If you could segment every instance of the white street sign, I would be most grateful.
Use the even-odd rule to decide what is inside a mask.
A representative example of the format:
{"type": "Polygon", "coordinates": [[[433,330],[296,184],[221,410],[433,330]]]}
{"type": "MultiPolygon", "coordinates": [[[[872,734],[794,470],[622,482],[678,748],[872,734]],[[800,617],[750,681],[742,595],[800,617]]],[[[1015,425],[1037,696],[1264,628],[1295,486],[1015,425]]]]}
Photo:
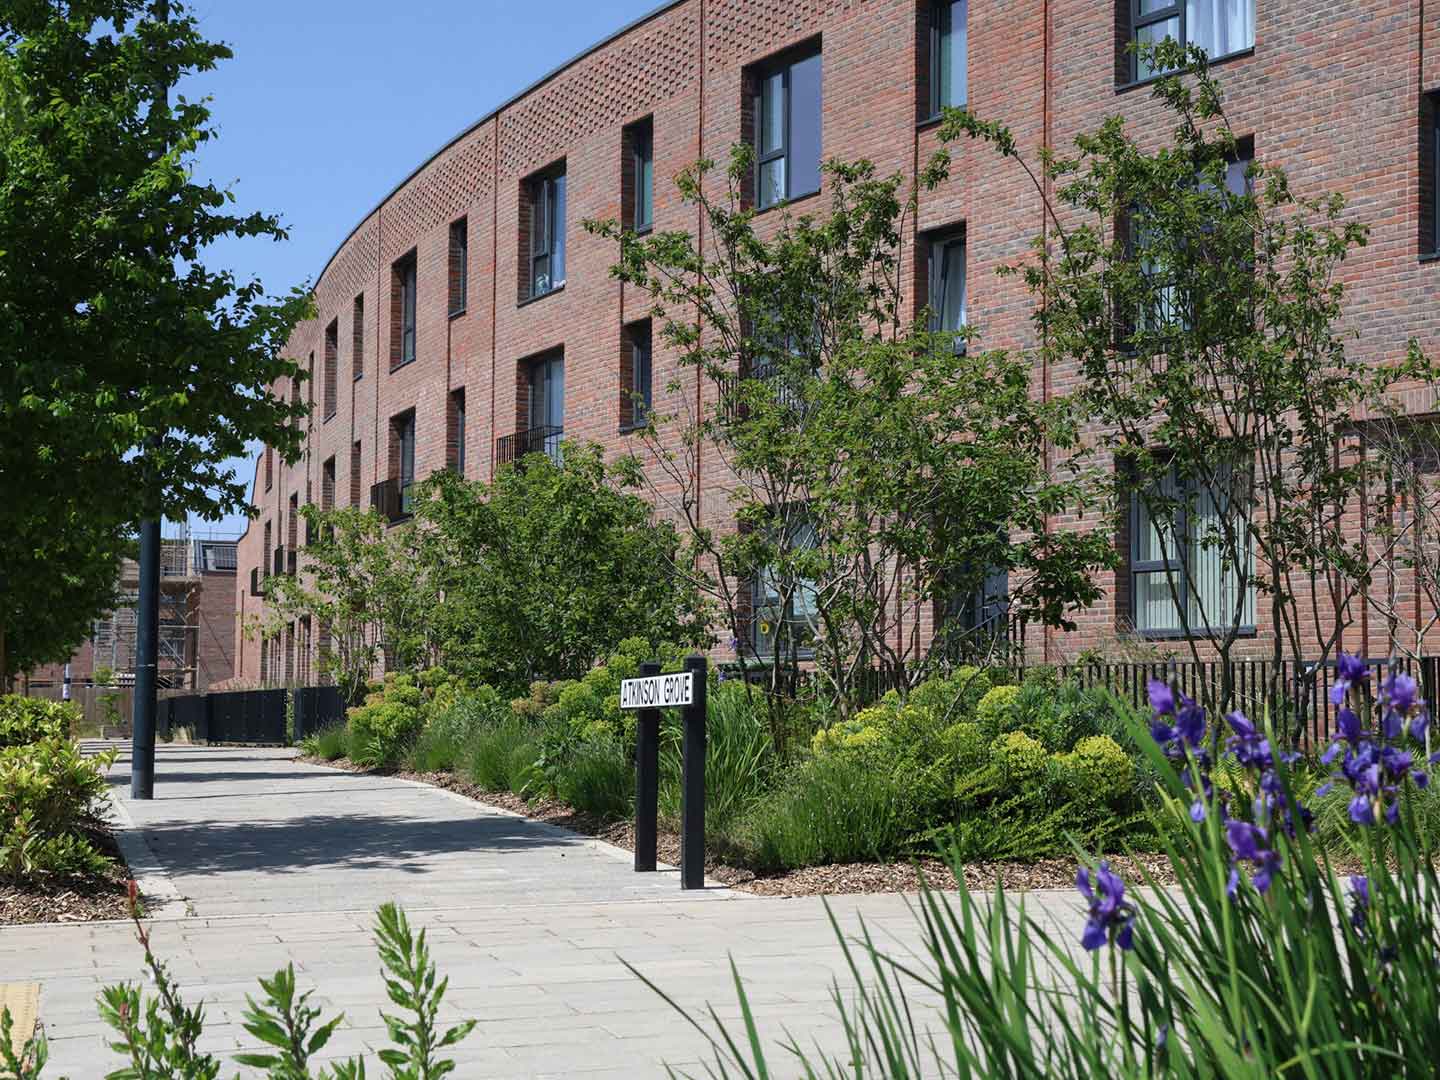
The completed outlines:
{"type": "Polygon", "coordinates": [[[623,680],[621,684],[620,705],[622,710],[664,708],[686,706],[693,703],[693,675],[690,671],[642,678],[623,680]]]}

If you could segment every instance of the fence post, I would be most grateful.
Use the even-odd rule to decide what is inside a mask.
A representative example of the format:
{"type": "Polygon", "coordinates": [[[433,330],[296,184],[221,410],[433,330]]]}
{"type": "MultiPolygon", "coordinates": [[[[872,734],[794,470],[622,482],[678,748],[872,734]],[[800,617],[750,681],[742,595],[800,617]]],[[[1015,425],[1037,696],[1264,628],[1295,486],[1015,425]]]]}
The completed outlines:
{"type": "MultiPolygon", "coordinates": [[[[636,747],[636,802],[634,870],[638,872],[655,872],[657,864],[658,800],[658,761],[660,714],[658,709],[642,709],[637,712],[636,747]]],[[[645,678],[660,675],[661,666],[657,661],[647,661],[640,666],[640,677],[645,678]]]]}
{"type": "Polygon", "coordinates": [[[693,685],[692,703],[684,708],[682,780],[681,877],[682,889],[699,889],[704,887],[704,874],[706,719],[706,688],[708,662],[705,656],[693,655],[685,660],[685,670],[691,674],[693,685]]]}

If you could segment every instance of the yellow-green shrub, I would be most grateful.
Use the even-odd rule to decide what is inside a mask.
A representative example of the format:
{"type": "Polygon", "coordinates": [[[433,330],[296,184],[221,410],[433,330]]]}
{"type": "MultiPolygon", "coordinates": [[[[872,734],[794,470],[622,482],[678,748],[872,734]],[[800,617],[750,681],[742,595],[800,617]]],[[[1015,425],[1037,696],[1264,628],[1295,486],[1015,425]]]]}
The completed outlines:
{"type": "Polygon", "coordinates": [[[993,742],[991,749],[991,758],[1001,771],[1006,781],[1011,784],[1026,785],[1042,776],[1046,770],[1048,755],[1043,745],[1037,740],[1021,731],[1013,731],[1002,735],[993,742]]]}
{"type": "Polygon", "coordinates": [[[957,770],[962,772],[983,767],[988,756],[989,745],[984,733],[978,724],[970,721],[963,721],[946,728],[942,735],[947,751],[957,770]]]}
{"type": "Polygon", "coordinates": [[[16,880],[42,872],[95,871],[108,862],[77,830],[98,817],[107,789],[104,774],[114,759],[114,752],[88,757],[67,738],[46,738],[26,745],[0,749],[0,877],[16,880]]]}
{"type": "Polygon", "coordinates": [[[1005,732],[1017,718],[1016,701],[1020,694],[1020,688],[1016,686],[996,686],[987,691],[976,706],[975,720],[988,735],[995,737],[1005,732]]]}
{"type": "Polygon", "coordinates": [[[348,711],[349,740],[348,745],[351,758],[360,764],[375,767],[394,767],[424,726],[425,697],[414,676],[407,674],[389,674],[379,689],[368,694],[364,704],[348,711]]]}
{"type": "Polygon", "coordinates": [[[78,709],[73,704],[15,695],[2,695],[0,699],[0,747],[23,746],[49,738],[69,738],[74,727],[81,719],[78,709]]]}
{"type": "Polygon", "coordinates": [[[1070,795],[1083,801],[1109,803],[1123,798],[1131,791],[1134,780],[1134,763],[1121,746],[1108,736],[1090,736],[1079,741],[1071,752],[1055,756],[1070,795]]]}
{"type": "Polygon", "coordinates": [[[931,678],[913,689],[909,698],[909,704],[931,710],[938,721],[955,722],[972,719],[979,703],[991,688],[991,680],[984,670],[970,665],[961,667],[948,677],[931,678]]]}

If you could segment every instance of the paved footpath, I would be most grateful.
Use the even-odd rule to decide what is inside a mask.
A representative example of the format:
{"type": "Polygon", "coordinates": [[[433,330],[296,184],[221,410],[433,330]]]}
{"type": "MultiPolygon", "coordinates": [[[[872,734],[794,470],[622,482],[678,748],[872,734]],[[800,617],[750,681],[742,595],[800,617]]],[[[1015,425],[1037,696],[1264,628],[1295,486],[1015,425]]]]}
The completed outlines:
{"type": "MultiPolygon", "coordinates": [[[[341,1056],[385,1043],[378,1011],[386,1001],[370,934],[373,910],[395,899],[427,933],[442,974],[451,978],[444,1019],[476,1018],[480,1026],[456,1051],[458,1077],[645,1077],[665,1075],[665,1065],[704,1076],[705,1040],[619,962],[622,956],[692,1011],[713,1003],[722,1018],[739,1018],[728,960],[734,956],[771,1046],[784,1034],[839,1050],[830,997],[833,977],[848,985],[843,958],[821,900],[760,898],[718,887],[682,894],[674,870],[637,876],[626,852],[423,785],[295,763],[292,751],[165,746],[157,754],[156,800],[142,804],[128,800],[128,763],[122,758],[111,774],[133,864],[160,896],[151,938],[190,1001],[207,1005],[206,1046],[226,1054],[255,1046],[240,1023],[247,993],[257,993],[255,980],[293,960],[301,988],[316,988],[315,1003],[347,1016],[328,1049],[341,1056]]],[[[105,1047],[93,1000],[101,985],[139,976],[140,952],[126,923],[0,928],[0,982],[40,982],[40,1013],[53,1049],[48,1077],[97,1078],[120,1063],[105,1047]]],[[[905,896],[832,897],[841,927],[859,930],[859,919],[897,954],[914,953],[920,940],[905,896]]],[[[1078,924],[1070,894],[1033,896],[1055,919],[1078,924]]],[[[770,1059],[779,1077],[797,1073],[777,1046],[770,1059]]]]}

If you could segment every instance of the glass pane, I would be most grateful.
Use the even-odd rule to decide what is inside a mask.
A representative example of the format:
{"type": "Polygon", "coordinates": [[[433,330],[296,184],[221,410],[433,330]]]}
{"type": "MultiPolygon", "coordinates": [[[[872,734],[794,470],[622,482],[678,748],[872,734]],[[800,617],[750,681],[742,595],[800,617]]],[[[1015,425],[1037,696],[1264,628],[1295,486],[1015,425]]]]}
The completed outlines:
{"type": "Polygon", "coordinates": [[[785,158],[781,157],[760,165],[758,202],[761,207],[773,205],[785,198],[785,158]]]}
{"type": "Polygon", "coordinates": [[[562,428],[564,421],[564,363],[562,358],[549,361],[547,375],[547,405],[545,422],[547,426],[562,428]]]}
{"type": "Polygon", "coordinates": [[[534,260],[532,269],[533,275],[531,292],[533,296],[543,295],[551,290],[550,261],[548,256],[540,256],[534,260]]]}
{"type": "Polygon", "coordinates": [[[543,361],[536,364],[531,368],[530,379],[530,394],[529,427],[533,429],[544,426],[546,413],[546,372],[547,364],[543,361]]]}
{"type": "MultiPolygon", "coordinates": [[[[1161,42],[1168,37],[1178,41],[1180,34],[1178,16],[1174,16],[1140,28],[1136,31],[1136,42],[1141,45],[1161,42]]],[[[1137,78],[1143,79],[1160,73],[1152,66],[1142,57],[1137,57],[1137,78]]]]}
{"type": "Polygon", "coordinates": [[[941,4],[941,18],[938,71],[939,83],[939,104],[943,106],[961,106],[967,102],[967,26],[968,0],[941,4]]]}
{"type": "Polygon", "coordinates": [[[1247,156],[1227,164],[1225,181],[1227,190],[1232,194],[1238,196],[1250,193],[1252,184],[1247,178],[1246,174],[1253,159],[1247,156]]]}
{"type": "Polygon", "coordinates": [[[1156,486],[1156,511],[1169,511],[1168,516],[1161,516],[1159,521],[1153,520],[1145,500],[1136,495],[1134,499],[1136,515],[1133,559],[1137,563],[1162,563],[1168,561],[1178,562],[1179,555],[1174,540],[1174,522],[1180,513],[1179,489],[1172,471],[1156,486]]]}
{"type": "Polygon", "coordinates": [[[947,331],[959,330],[965,324],[965,300],[966,278],[965,246],[963,241],[953,240],[944,244],[940,262],[942,269],[942,289],[939,308],[940,328],[947,331]]]}
{"type": "Polygon", "coordinates": [[[817,54],[796,63],[790,68],[790,111],[787,156],[790,162],[788,196],[792,197],[818,191],[820,186],[821,135],[821,57],[817,54]]]}
{"type": "Polygon", "coordinates": [[[1221,486],[1219,491],[1203,485],[1197,492],[1191,520],[1189,560],[1191,579],[1191,619],[1194,624],[1227,627],[1231,625],[1250,626],[1254,624],[1254,589],[1250,579],[1253,566],[1250,535],[1243,525],[1236,525],[1242,531],[1233,539],[1239,551],[1238,559],[1232,558],[1225,533],[1224,517],[1232,503],[1231,491],[1226,490],[1228,474],[1222,474],[1214,481],[1221,486]],[[1243,569],[1246,587],[1244,594],[1240,592],[1243,569]]]}
{"type": "Polygon", "coordinates": [[[651,375],[651,346],[647,338],[636,342],[633,352],[633,362],[632,383],[633,391],[640,399],[640,403],[634,407],[634,422],[643,422],[645,416],[652,404],[651,375]]]}
{"type": "MultiPolygon", "coordinates": [[[[1135,624],[1136,630],[1173,630],[1179,628],[1178,612],[1174,603],[1166,573],[1161,571],[1134,574],[1136,596],[1134,600],[1135,624]]],[[[1178,577],[1175,586],[1182,587],[1178,577]]]]}
{"type": "Polygon", "coordinates": [[[762,80],[757,121],[759,125],[758,149],[762,155],[784,149],[784,72],[777,72],[762,80]]]}
{"type": "Polygon", "coordinates": [[[1186,27],[1188,42],[1205,50],[1210,57],[1218,57],[1252,47],[1254,43],[1254,0],[1186,0],[1186,27]]]}
{"type": "Polygon", "coordinates": [[[1146,15],[1174,6],[1175,0],[1140,0],[1139,7],[1139,14],[1146,15]]]}
{"type": "Polygon", "coordinates": [[[552,237],[553,287],[558,287],[566,283],[566,239],[565,235],[566,223],[566,177],[562,174],[553,180],[553,213],[551,221],[552,237]]]}
{"type": "Polygon", "coordinates": [[[635,184],[636,182],[635,228],[643,228],[651,225],[653,209],[653,152],[648,136],[642,135],[637,143],[635,184]]]}
{"type": "Polygon", "coordinates": [[[548,181],[541,180],[533,184],[531,198],[531,254],[547,252],[549,248],[549,223],[550,219],[549,206],[550,185],[548,181]]]}

